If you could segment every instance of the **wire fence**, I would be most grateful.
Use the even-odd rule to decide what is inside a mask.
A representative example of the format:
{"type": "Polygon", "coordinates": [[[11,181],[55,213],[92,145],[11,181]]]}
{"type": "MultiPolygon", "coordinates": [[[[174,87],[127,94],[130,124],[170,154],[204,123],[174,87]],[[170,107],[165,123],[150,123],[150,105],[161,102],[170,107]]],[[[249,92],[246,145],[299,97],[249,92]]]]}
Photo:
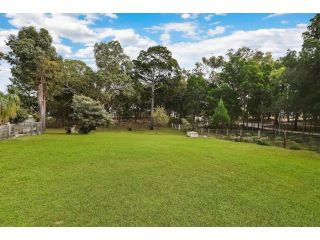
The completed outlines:
{"type": "Polygon", "coordinates": [[[41,126],[39,122],[25,122],[27,123],[14,124],[10,124],[0,125],[0,140],[12,138],[14,138],[27,135],[37,135],[41,134],[41,126]]]}
{"type": "MultiPolygon", "coordinates": [[[[256,143],[262,145],[272,145],[297,150],[302,149],[316,151],[320,151],[320,134],[316,134],[301,132],[294,132],[283,130],[275,129],[277,130],[268,130],[246,129],[212,129],[203,127],[197,129],[199,136],[206,137],[213,137],[217,138],[242,142],[256,143]]],[[[171,127],[182,131],[182,128],[180,124],[172,124],[171,127]]]]}

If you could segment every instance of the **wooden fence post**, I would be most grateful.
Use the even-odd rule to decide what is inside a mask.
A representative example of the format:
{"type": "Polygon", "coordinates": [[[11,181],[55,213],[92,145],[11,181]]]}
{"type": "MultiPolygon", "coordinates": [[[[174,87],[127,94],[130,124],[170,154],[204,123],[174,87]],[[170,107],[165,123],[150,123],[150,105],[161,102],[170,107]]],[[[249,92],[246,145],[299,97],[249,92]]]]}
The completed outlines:
{"type": "Polygon", "coordinates": [[[258,138],[260,138],[261,134],[259,129],[258,132],[258,138]]]}
{"type": "Polygon", "coordinates": [[[240,143],[242,140],[242,130],[240,130],[240,143]]]}
{"type": "Polygon", "coordinates": [[[7,125],[7,138],[10,138],[11,130],[11,125],[9,122],[7,125]]]}
{"type": "Polygon", "coordinates": [[[284,130],[283,135],[283,147],[286,148],[287,137],[286,134],[286,130],[284,130]]]}

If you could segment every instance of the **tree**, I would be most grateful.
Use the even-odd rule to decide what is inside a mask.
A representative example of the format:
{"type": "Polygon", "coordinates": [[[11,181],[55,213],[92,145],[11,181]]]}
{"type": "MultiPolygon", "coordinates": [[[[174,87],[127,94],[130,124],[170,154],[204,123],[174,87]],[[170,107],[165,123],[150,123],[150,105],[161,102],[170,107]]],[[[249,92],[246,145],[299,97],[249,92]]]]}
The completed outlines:
{"type": "Polygon", "coordinates": [[[151,93],[150,124],[150,129],[153,129],[153,117],[154,107],[155,91],[163,86],[164,82],[177,78],[180,74],[180,68],[176,60],[172,56],[171,52],[165,47],[161,46],[150,47],[147,51],[141,51],[137,59],[133,61],[134,63],[134,74],[146,87],[150,89],[151,93]]]}
{"type": "Polygon", "coordinates": [[[0,50],[0,60],[3,60],[1,59],[5,56],[4,55],[0,50]]]}
{"type": "Polygon", "coordinates": [[[167,125],[169,121],[169,116],[167,115],[165,110],[164,107],[157,106],[154,110],[152,117],[153,117],[154,123],[155,126],[162,127],[167,125]]]}
{"type": "Polygon", "coordinates": [[[11,80],[16,88],[21,92],[28,91],[28,92],[32,91],[36,92],[39,111],[41,117],[40,121],[42,127],[42,131],[45,131],[46,115],[46,96],[53,91],[49,91],[50,87],[54,87],[57,76],[56,74],[59,68],[59,59],[55,49],[52,45],[52,38],[47,30],[42,27],[38,32],[35,27],[31,26],[29,27],[24,27],[20,29],[17,36],[13,35],[10,35],[6,44],[10,47],[10,51],[6,56],[6,58],[12,66],[11,71],[13,77],[11,80]]]}
{"type": "Polygon", "coordinates": [[[225,107],[222,99],[221,98],[217,106],[212,117],[212,122],[217,125],[219,126],[223,126],[223,125],[231,123],[230,122],[230,118],[227,109],[225,107]]]}
{"type": "Polygon", "coordinates": [[[303,118],[305,119],[307,114],[308,115],[313,118],[314,125],[318,125],[320,118],[320,14],[316,14],[311,20],[307,30],[303,35],[303,44],[299,60],[299,72],[301,73],[298,87],[299,91],[299,98],[303,103],[303,118]]]}
{"type": "Polygon", "coordinates": [[[76,95],[73,97],[72,106],[73,112],[71,115],[72,119],[77,123],[78,127],[80,133],[86,134],[95,129],[99,126],[108,126],[111,121],[111,117],[106,111],[101,103],[90,98],[82,95],[76,95]]]}
{"type": "Polygon", "coordinates": [[[202,116],[205,112],[205,111],[207,105],[207,101],[208,83],[204,77],[200,75],[197,75],[193,74],[188,78],[187,83],[185,97],[186,95],[186,103],[188,110],[188,111],[192,116],[192,122],[194,128],[196,116],[202,116]]]}
{"type": "Polygon", "coordinates": [[[13,93],[9,93],[6,95],[0,92],[0,124],[4,124],[8,122],[10,118],[14,118],[15,117],[17,112],[19,109],[20,105],[20,101],[19,97],[15,94],[13,93]]]}
{"type": "Polygon", "coordinates": [[[64,60],[62,64],[61,77],[57,87],[58,89],[51,99],[48,103],[48,110],[50,111],[50,115],[60,122],[62,126],[66,124],[65,123],[70,121],[70,114],[72,110],[71,106],[73,97],[75,95],[84,95],[90,97],[95,98],[97,94],[97,89],[95,88],[95,84],[96,76],[93,70],[82,61],[78,60],[64,60]]]}
{"type": "Polygon", "coordinates": [[[122,47],[118,41],[111,41],[107,43],[102,42],[100,43],[96,43],[94,47],[94,53],[96,64],[98,68],[96,85],[99,90],[97,98],[108,108],[115,107],[114,102],[117,102],[117,97],[120,96],[120,98],[126,97],[130,96],[134,94],[133,82],[130,75],[132,68],[132,63],[127,55],[123,51],[122,47]]]}

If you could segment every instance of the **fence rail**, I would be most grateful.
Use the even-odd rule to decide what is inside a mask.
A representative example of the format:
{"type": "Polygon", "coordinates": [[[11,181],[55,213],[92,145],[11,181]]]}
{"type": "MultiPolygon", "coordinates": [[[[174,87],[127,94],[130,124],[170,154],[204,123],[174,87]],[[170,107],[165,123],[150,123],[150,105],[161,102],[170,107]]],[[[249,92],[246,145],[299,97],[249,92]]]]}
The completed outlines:
{"type": "Polygon", "coordinates": [[[41,126],[39,122],[25,122],[27,123],[14,124],[10,124],[0,125],[0,140],[5,139],[13,138],[28,135],[37,135],[41,134],[41,126]]]}
{"type": "MultiPolygon", "coordinates": [[[[224,139],[245,142],[249,142],[256,143],[264,145],[274,145],[276,146],[294,149],[303,149],[316,151],[320,151],[320,135],[316,134],[307,133],[301,132],[294,132],[282,130],[268,130],[244,129],[218,129],[202,128],[198,128],[197,131],[200,136],[210,137],[214,137],[224,139]]],[[[181,130],[181,126],[178,124],[172,124],[172,128],[176,129],[181,130]]]]}

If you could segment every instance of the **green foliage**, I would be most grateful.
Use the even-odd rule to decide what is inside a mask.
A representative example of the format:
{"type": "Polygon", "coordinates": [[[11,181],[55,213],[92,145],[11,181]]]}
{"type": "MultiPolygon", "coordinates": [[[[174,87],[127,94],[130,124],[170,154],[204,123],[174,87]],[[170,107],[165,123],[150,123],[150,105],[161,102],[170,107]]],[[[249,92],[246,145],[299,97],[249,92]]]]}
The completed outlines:
{"type": "Polygon", "coordinates": [[[225,107],[222,99],[221,98],[217,106],[212,117],[212,122],[217,125],[220,126],[222,126],[230,123],[230,118],[227,109],[225,107]]]}
{"type": "Polygon", "coordinates": [[[191,124],[184,118],[182,118],[181,121],[181,126],[182,130],[187,131],[191,128],[191,124]]]}
{"type": "Polygon", "coordinates": [[[24,121],[28,119],[29,115],[28,111],[24,108],[19,108],[16,113],[15,117],[10,118],[10,122],[15,124],[24,122],[24,121]]]}
{"type": "Polygon", "coordinates": [[[301,147],[298,143],[294,141],[290,141],[289,146],[290,149],[295,150],[300,150],[301,148],[301,147]]]}
{"type": "Polygon", "coordinates": [[[137,79],[151,92],[151,108],[150,106],[151,119],[150,128],[153,129],[153,120],[152,115],[154,108],[155,91],[165,86],[169,82],[175,80],[180,77],[181,71],[177,61],[172,57],[172,53],[164,46],[155,46],[147,49],[147,51],[142,50],[136,60],[133,61],[134,67],[133,75],[137,79]]]}
{"type": "Polygon", "coordinates": [[[85,134],[95,129],[99,126],[108,126],[111,122],[111,118],[104,108],[99,102],[92,99],[88,97],[80,95],[74,95],[72,102],[72,106],[73,112],[71,116],[74,121],[77,122],[79,133],[83,133],[85,134]]]}
{"type": "Polygon", "coordinates": [[[0,92],[0,124],[4,124],[8,122],[10,118],[14,118],[15,117],[17,112],[20,107],[20,100],[18,96],[16,94],[12,93],[4,94],[0,92]]]}
{"type": "Polygon", "coordinates": [[[113,105],[115,109],[119,109],[119,102],[122,101],[118,98],[129,97],[135,94],[134,83],[130,75],[132,70],[132,63],[129,57],[124,53],[123,49],[118,41],[111,41],[107,43],[102,42],[100,43],[96,43],[94,47],[94,53],[96,64],[98,68],[96,86],[103,91],[97,91],[97,96],[100,102],[102,102],[105,106],[109,106],[113,103],[118,103],[113,105]]]}
{"type": "Polygon", "coordinates": [[[267,138],[259,138],[261,139],[257,139],[256,142],[258,145],[270,146],[270,143],[267,138]]]}
{"type": "Polygon", "coordinates": [[[11,71],[13,77],[11,78],[12,84],[18,91],[21,94],[32,94],[37,93],[38,108],[41,118],[42,129],[45,130],[46,108],[46,99],[54,93],[57,85],[56,83],[60,77],[61,65],[60,67],[61,60],[58,56],[55,49],[52,45],[52,38],[47,29],[41,28],[38,32],[34,26],[27,27],[24,27],[20,29],[17,35],[10,35],[6,44],[11,49],[5,57],[12,66],[11,71]]]}
{"type": "Polygon", "coordinates": [[[154,125],[159,127],[163,127],[167,125],[169,121],[169,117],[166,112],[164,108],[165,107],[157,106],[154,110],[152,117],[153,117],[154,125]]]}

